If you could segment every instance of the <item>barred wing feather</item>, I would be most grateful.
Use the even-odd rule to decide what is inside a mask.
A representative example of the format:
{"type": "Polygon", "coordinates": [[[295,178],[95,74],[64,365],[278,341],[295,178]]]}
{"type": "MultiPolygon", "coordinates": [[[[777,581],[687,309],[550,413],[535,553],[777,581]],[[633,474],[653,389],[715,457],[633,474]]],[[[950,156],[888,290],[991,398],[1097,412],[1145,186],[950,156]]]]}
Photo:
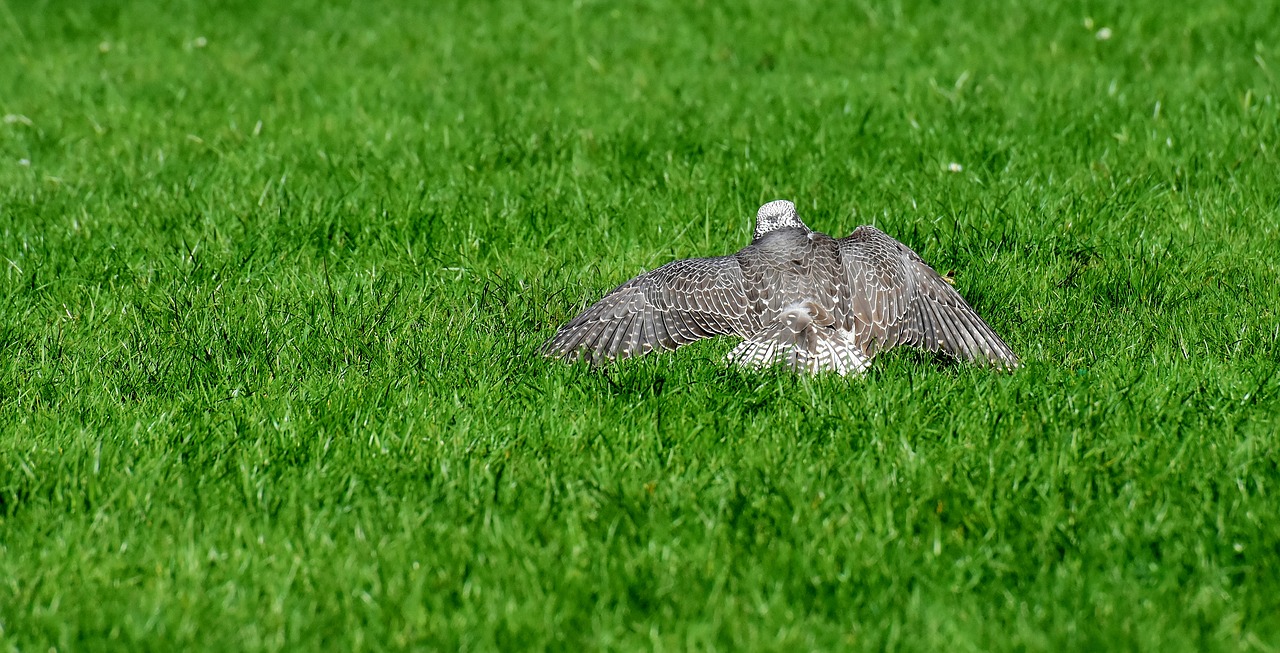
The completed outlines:
{"type": "Polygon", "coordinates": [[[864,225],[848,237],[839,241],[842,260],[849,282],[850,299],[847,304],[846,323],[871,354],[899,345],[911,345],[933,352],[941,352],[958,359],[987,363],[1000,367],[1012,368],[1020,365],[1017,355],[943,278],[911,249],[875,228],[864,225]]]}
{"type": "Polygon", "coordinates": [[[657,350],[671,350],[701,339],[719,335],[748,335],[759,328],[758,319],[749,312],[746,283],[738,262],[733,256],[679,260],[637,277],[621,285],[565,325],[541,347],[544,354],[572,359],[581,357],[591,361],[628,358],[657,350]]]}

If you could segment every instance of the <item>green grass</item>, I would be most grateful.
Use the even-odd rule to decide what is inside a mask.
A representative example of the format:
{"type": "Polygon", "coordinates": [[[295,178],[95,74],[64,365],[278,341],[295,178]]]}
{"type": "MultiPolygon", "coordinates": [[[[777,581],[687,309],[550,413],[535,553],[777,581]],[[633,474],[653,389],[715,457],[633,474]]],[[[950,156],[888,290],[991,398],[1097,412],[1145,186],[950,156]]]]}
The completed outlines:
{"type": "Polygon", "coordinates": [[[1280,86],[1280,6],[1270,2],[846,3],[368,2],[319,6],[294,0],[222,3],[0,0],[0,468],[0,649],[17,650],[717,649],[722,650],[1280,650],[1280,86]],[[561,322],[625,278],[674,258],[729,253],[747,243],[756,206],[775,197],[794,198],[810,226],[840,236],[873,222],[955,276],[960,290],[1027,362],[1011,376],[897,351],[878,359],[865,379],[806,378],[725,368],[726,339],[596,370],[538,358],[534,349],[561,322]]]}

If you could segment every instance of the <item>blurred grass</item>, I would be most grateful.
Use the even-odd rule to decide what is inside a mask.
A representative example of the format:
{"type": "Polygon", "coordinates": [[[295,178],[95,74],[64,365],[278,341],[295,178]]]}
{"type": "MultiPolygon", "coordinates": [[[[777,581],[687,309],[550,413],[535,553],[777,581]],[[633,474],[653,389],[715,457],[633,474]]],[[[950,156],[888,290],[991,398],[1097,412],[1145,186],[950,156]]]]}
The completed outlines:
{"type": "Polygon", "coordinates": [[[1277,8],[1268,3],[1114,4],[674,3],[142,3],[2,0],[0,13],[0,363],[0,640],[11,650],[663,648],[973,650],[1274,650],[1280,646],[1280,512],[1276,505],[1280,343],[1277,8]],[[581,306],[630,276],[674,258],[725,253],[746,244],[759,202],[794,198],[810,226],[839,235],[873,222],[956,276],[959,289],[1028,362],[1008,376],[896,352],[878,359],[867,379],[807,379],[726,369],[719,360],[732,343],[713,341],[595,371],[537,358],[536,345],[581,306]]]}

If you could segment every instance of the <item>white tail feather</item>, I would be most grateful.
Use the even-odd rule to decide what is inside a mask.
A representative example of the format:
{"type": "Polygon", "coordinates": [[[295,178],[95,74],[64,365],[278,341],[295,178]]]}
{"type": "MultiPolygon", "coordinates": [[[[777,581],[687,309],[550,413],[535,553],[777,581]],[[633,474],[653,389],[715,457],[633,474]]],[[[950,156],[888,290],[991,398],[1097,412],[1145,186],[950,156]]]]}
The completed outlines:
{"type": "Polygon", "coordinates": [[[869,359],[844,331],[834,327],[820,325],[829,322],[828,316],[811,303],[786,310],[774,321],[759,332],[735,347],[727,357],[731,362],[748,367],[761,368],[780,363],[795,370],[811,373],[830,371],[843,375],[863,373],[869,366],[869,359]]]}

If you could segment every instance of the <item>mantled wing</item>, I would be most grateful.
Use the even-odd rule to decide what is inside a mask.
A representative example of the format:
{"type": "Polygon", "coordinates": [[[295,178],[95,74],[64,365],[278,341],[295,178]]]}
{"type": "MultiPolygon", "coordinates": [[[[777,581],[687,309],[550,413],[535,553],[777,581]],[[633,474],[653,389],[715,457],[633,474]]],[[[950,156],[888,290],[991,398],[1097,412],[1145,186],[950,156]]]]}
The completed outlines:
{"type": "Polygon", "coordinates": [[[1015,367],[1019,365],[1018,357],[946,281],[912,250],[874,227],[864,226],[839,242],[842,261],[849,282],[846,325],[871,354],[903,343],[970,361],[984,361],[1002,367],[1015,367]]]}
{"type": "Polygon", "coordinates": [[[748,307],[746,283],[736,257],[722,257],[679,260],[630,280],[617,288],[562,327],[540,349],[545,355],[571,358],[583,357],[592,361],[635,356],[654,350],[670,350],[703,338],[728,334],[746,335],[759,328],[758,320],[748,307]]]}

